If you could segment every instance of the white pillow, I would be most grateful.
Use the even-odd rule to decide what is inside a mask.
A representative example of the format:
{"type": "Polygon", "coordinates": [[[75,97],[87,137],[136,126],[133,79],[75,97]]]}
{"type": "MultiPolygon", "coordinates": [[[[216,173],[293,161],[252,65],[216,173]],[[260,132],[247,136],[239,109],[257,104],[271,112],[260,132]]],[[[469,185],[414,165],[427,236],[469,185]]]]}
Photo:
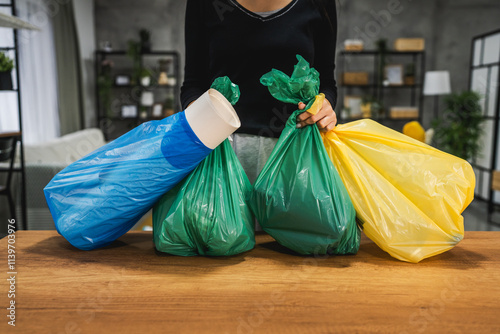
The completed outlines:
{"type": "Polygon", "coordinates": [[[25,164],[48,164],[59,163],[64,165],[68,165],[76,161],[105,144],[104,136],[101,130],[96,128],[92,128],[75,132],[41,144],[32,144],[24,146],[25,152],[25,164]]]}

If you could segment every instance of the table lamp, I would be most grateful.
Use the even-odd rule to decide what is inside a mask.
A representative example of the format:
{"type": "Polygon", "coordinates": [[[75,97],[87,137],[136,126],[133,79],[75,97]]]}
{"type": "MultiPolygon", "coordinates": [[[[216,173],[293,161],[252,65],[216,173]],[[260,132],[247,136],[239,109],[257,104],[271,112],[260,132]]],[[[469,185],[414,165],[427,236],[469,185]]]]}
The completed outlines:
{"type": "Polygon", "coordinates": [[[439,95],[446,95],[451,93],[450,76],[449,71],[429,71],[425,73],[423,94],[426,96],[435,96],[434,114],[434,118],[438,118],[439,95]]]}

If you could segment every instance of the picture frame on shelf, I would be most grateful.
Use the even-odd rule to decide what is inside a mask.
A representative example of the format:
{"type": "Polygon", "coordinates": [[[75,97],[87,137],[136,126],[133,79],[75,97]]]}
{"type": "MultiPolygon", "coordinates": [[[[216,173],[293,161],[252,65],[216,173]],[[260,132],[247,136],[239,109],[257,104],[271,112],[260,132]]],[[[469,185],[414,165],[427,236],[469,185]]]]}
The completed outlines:
{"type": "Polygon", "coordinates": [[[362,108],[363,100],[361,96],[347,95],[344,98],[344,108],[346,108],[350,111],[349,116],[352,118],[361,118],[363,114],[362,113],[362,108]]]}
{"type": "Polygon", "coordinates": [[[122,105],[121,108],[121,117],[124,118],[136,118],[138,115],[138,110],[137,105],[130,104],[128,105],[122,105]]]}
{"type": "Polygon", "coordinates": [[[404,66],[401,64],[391,64],[385,66],[384,71],[385,76],[387,84],[390,86],[399,86],[404,84],[404,66]]]}
{"type": "Polygon", "coordinates": [[[118,86],[127,86],[131,84],[131,77],[128,75],[122,74],[120,74],[115,76],[115,85],[118,86]]]}
{"type": "Polygon", "coordinates": [[[152,107],[152,113],[151,111],[152,117],[157,118],[161,118],[163,115],[163,105],[160,103],[155,103],[152,107]]]}

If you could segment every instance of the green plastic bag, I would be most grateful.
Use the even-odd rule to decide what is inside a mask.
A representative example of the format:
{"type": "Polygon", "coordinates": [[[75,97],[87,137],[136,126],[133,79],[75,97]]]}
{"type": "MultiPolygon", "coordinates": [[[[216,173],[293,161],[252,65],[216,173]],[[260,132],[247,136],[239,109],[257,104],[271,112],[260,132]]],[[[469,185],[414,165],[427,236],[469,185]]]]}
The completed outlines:
{"type": "MultiPolygon", "coordinates": [[[[227,138],[205,159],[183,181],[162,197],[153,210],[153,235],[155,245],[158,251],[184,256],[202,255],[211,256],[229,256],[250,250],[255,246],[254,225],[254,218],[247,202],[251,194],[252,188],[250,183],[227,138]]],[[[217,89],[233,104],[239,100],[239,88],[226,77],[215,80],[211,88],[217,89]]]]}
{"type": "MultiPolygon", "coordinates": [[[[356,254],[359,248],[360,231],[356,224],[354,207],[344,186],[325,149],[317,125],[296,129],[296,117],[304,111],[297,110],[289,118],[276,146],[255,183],[250,205],[263,229],[284,246],[301,254],[356,254]]],[[[261,77],[261,83],[269,88],[270,93],[277,99],[284,102],[296,104],[302,101],[307,104],[306,110],[312,105],[319,90],[319,73],[314,69],[301,57],[297,56],[298,62],[291,77],[275,69],[261,77]]]]}
{"type": "Polygon", "coordinates": [[[228,76],[219,77],[214,80],[210,87],[218,91],[233,105],[237,103],[239,99],[240,95],[240,91],[238,85],[232,83],[228,76]]]}

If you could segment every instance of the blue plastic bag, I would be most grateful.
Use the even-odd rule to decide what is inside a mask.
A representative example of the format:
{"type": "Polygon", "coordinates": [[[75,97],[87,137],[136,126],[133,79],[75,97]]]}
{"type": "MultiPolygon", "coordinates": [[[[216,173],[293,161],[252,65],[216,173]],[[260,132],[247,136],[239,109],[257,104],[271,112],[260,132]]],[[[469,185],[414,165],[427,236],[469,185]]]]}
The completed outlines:
{"type": "Polygon", "coordinates": [[[137,222],[158,200],[162,196],[189,174],[212,150],[204,145],[198,138],[188,123],[184,111],[162,120],[148,122],[141,125],[69,166],[57,174],[44,189],[47,202],[58,232],[77,248],[84,250],[90,250],[108,245],[133,227],[137,222]]]}

